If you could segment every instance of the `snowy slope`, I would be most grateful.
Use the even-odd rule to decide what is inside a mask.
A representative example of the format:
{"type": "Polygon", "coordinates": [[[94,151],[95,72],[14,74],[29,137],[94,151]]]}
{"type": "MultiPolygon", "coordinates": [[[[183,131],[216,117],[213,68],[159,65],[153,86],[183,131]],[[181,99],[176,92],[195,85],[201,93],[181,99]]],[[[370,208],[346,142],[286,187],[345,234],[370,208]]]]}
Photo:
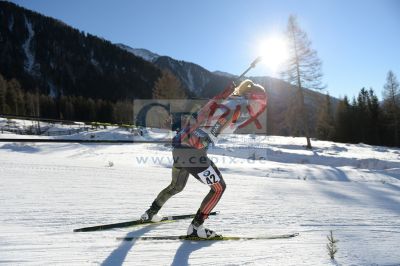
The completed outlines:
{"type": "MultiPolygon", "coordinates": [[[[116,241],[116,237],[127,236],[184,234],[190,221],[186,221],[89,233],[72,233],[73,228],[135,219],[147,208],[158,192],[170,182],[170,148],[162,144],[126,144],[116,145],[70,144],[0,143],[0,263],[7,265],[189,265],[400,265],[398,246],[400,239],[400,150],[359,144],[355,145],[318,141],[312,142],[315,148],[312,152],[304,149],[305,140],[301,138],[240,136],[226,136],[209,154],[221,169],[227,184],[227,190],[216,209],[222,212],[206,221],[207,226],[225,235],[253,236],[293,232],[299,232],[300,236],[293,239],[277,240],[209,242],[205,243],[170,241],[139,241],[128,243],[116,241]],[[326,246],[329,229],[339,241],[336,261],[332,262],[327,255],[326,246]]],[[[184,191],[170,200],[161,211],[165,214],[182,214],[195,212],[209,188],[191,177],[184,191]]],[[[114,134],[117,128],[107,133],[114,134]]]]}
{"type": "Polygon", "coordinates": [[[117,46],[145,60],[149,62],[154,62],[159,56],[159,55],[150,51],[146,49],[140,48],[133,48],[129,46],[119,43],[118,42],[117,46]]]}

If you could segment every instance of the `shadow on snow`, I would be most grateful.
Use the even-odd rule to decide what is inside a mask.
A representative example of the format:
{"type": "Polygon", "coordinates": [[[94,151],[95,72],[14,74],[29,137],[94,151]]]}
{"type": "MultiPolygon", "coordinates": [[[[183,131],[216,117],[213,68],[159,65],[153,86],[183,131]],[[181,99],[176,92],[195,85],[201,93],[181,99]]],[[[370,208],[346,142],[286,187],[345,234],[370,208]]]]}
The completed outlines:
{"type": "MultiPolygon", "coordinates": [[[[104,266],[109,266],[122,265],[124,262],[127,255],[132,248],[135,244],[137,240],[133,240],[131,241],[122,241],[120,245],[105,259],[101,265],[104,266]]],[[[127,233],[125,237],[137,237],[142,236],[150,231],[159,225],[148,225],[138,230],[127,233]]]]}

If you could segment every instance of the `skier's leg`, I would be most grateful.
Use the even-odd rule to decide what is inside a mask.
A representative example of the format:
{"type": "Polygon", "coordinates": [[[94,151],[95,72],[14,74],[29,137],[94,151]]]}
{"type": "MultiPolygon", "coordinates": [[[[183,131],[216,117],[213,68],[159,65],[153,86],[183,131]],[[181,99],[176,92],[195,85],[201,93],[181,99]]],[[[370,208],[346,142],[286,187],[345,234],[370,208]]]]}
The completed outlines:
{"type": "Polygon", "coordinates": [[[203,227],[204,220],[207,219],[210,213],[217,204],[222,196],[226,188],[226,185],[220,172],[213,162],[210,161],[210,166],[206,169],[201,172],[197,173],[196,178],[200,180],[204,183],[210,185],[210,191],[203,200],[200,207],[188,229],[187,234],[196,236],[204,238],[208,238],[216,236],[216,233],[213,231],[203,227]]]}
{"type": "Polygon", "coordinates": [[[222,196],[226,188],[226,185],[222,176],[219,170],[211,160],[209,168],[197,174],[198,178],[204,183],[210,186],[210,191],[203,200],[199,209],[193,222],[196,226],[203,224],[204,220],[207,219],[210,213],[214,208],[217,204],[222,196]]]}
{"type": "Polygon", "coordinates": [[[178,193],[182,191],[186,185],[189,176],[189,172],[182,168],[178,168],[174,166],[172,169],[172,180],[170,184],[160,192],[156,198],[153,202],[150,208],[142,215],[141,220],[152,220],[154,215],[156,215],[161,208],[169,198],[178,193]]]}
{"type": "Polygon", "coordinates": [[[155,204],[161,207],[164,205],[166,201],[174,195],[182,191],[186,185],[188,179],[189,173],[188,171],[183,168],[179,168],[173,167],[172,170],[172,180],[170,184],[164,189],[161,191],[155,200],[155,204]]]}

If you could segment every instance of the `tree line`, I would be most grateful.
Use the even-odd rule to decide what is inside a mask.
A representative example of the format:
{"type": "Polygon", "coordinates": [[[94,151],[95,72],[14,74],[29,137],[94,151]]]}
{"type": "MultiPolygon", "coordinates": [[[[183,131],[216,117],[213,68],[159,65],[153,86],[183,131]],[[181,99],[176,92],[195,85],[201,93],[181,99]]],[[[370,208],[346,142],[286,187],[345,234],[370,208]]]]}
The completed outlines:
{"type": "Polygon", "coordinates": [[[21,86],[19,81],[15,79],[7,80],[0,74],[0,114],[6,115],[27,116],[55,119],[93,122],[91,121],[116,123],[123,124],[132,124],[133,108],[133,104],[130,100],[112,102],[107,100],[87,98],[80,96],[67,96],[53,97],[46,94],[42,94],[38,88],[35,92],[24,90],[21,86]]]}
{"type": "MultiPolygon", "coordinates": [[[[165,99],[190,98],[182,83],[170,72],[162,70],[98,37],[90,35],[67,26],[61,22],[30,11],[8,2],[0,2],[0,72],[5,78],[0,75],[0,114],[8,114],[80,121],[91,121],[133,124],[133,99],[165,99]],[[28,53],[34,53],[35,60],[30,67],[26,67],[28,53]],[[28,24],[35,33],[28,47],[25,42],[31,34],[28,24]]],[[[400,125],[398,91],[398,83],[393,72],[388,75],[383,102],[379,102],[373,90],[363,88],[357,97],[350,100],[346,97],[337,102],[328,95],[317,113],[314,105],[321,100],[312,100],[307,90],[319,90],[325,87],[322,83],[321,61],[306,34],[299,26],[295,17],[290,16],[286,33],[289,45],[289,56],[288,63],[282,77],[293,91],[286,102],[276,98],[268,103],[268,114],[274,114],[274,118],[269,120],[268,131],[278,134],[306,136],[308,148],[312,149],[310,137],[346,142],[391,145],[398,146],[400,125]]],[[[227,84],[217,83],[213,80],[204,91],[209,96],[214,96],[216,88],[222,88],[227,84]]]]}
{"type": "MultiPolygon", "coordinates": [[[[134,124],[133,101],[129,100],[112,101],[103,99],[93,99],[89,97],[64,95],[57,97],[51,96],[47,94],[40,93],[41,89],[37,89],[33,92],[23,88],[17,79],[6,80],[0,72],[0,114],[7,115],[41,117],[41,118],[56,119],[89,122],[103,122],[119,124],[134,124]]],[[[152,99],[182,99],[186,98],[185,91],[180,82],[170,71],[164,70],[161,76],[157,81],[152,91],[152,99]]]]}
{"type": "MultiPolygon", "coordinates": [[[[289,56],[281,77],[294,88],[291,101],[286,112],[285,122],[290,131],[289,135],[296,135],[305,136],[307,140],[306,148],[311,149],[311,137],[316,137],[323,140],[351,143],[363,143],[376,145],[399,146],[400,114],[400,98],[399,84],[395,75],[392,71],[388,72],[384,87],[383,102],[379,101],[373,89],[362,88],[357,96],[350,101],[347,96],[334,103],[328,93],[316,112],[310,103],[306,104],[305,89],[314,90],[321,90],[325,87],[322,83],[322,63],[316,52],[312,47],[307,35],[300,27],[295,16],[290,16],[286,32],[289,56]],[[315,129],[311,126],[316,119],[315,129]]],[[[315,98],[312,102],[322,102],[315,98]]]]}
{"type": "Polygon", "coordinates": [[[392,71],[388,71],[383,93],[383,101],[380,102],[373,89],[368,89],[362,88],[357,96],[350,101],[347,96],[340,100],[335,113],[332,104],[331,98],[328,94],[325,100],[321,105],[317,125],[317,138],[324,140],[329,140],[348,143],[362,143],[374,145],[399,146],[400,110],[400,105],[399,96],[400,98],[399,84],[395,75],[392,71]]]}
{"type": "MultiPolygon", "coordinates": [[[[380,102],[373,89],[362,88],[357,96],[351,100],[346,96],[334,105],[332,98],[328,93],[319,106],[316,127],[312,135],[322,140],[350,143],[363,143],[375,145],[400,146],[400,90],[396,75],[389,70],[386,82],[384,86],[383,101],[380,102]]],[[[66,96],[54,97],[40,93],[38,89],[34,92],[24,90],[17,79],[6,80],[0,73],[0,114],[9,115],[40,117],[54,119],[95,122],[93,121],[122,124],[133,124],[133,102],[128,100],[112,102],[108,100],[87,98],[80,96],[66,96]]],[[[178,79],[169,72],[165,70],[153,89],[153,99],[185,98],[186,97],[178,79]]],[[[286,114],[291,114],[289,109],[286,114]]]]}

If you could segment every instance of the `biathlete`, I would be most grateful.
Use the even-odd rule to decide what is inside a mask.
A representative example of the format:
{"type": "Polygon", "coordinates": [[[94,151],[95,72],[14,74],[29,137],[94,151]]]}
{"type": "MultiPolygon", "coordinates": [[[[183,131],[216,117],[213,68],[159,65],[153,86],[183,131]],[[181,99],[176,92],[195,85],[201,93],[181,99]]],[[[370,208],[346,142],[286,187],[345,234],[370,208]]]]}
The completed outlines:
{"type": "Polygon", "coordinates": [[[193,115],[191,120],[173,139],[173,148],[172,153],[173,157],[172,180],[170,184],[160,192],[150,207],[140,218],[144,221],[151,221],[155,222],[160,221],[162,217],[157,214],[161,208],[169,198],[183,190],[190,174],[203,183],[210,186],[210,191],[205,197],[194,218],[188,228],[187,235],[203,238],[210,238],[218,236],[215,232],[204,227],[203,223],[210,213],[218,203],[226,188],[225,182],[220,172],[216,166],[207,155],[207,150],[209,146],[217,141],[218,136],[222,133],[232,133],[239,128],[241,128],[253,122],[259,122],[255,119],[265,110],[267,98],[265,90],[261,85],[255,84],[249,80],[245,80],[238,86],[229,86],[221,93],[208,102],[200,111],[193,115]]]}

